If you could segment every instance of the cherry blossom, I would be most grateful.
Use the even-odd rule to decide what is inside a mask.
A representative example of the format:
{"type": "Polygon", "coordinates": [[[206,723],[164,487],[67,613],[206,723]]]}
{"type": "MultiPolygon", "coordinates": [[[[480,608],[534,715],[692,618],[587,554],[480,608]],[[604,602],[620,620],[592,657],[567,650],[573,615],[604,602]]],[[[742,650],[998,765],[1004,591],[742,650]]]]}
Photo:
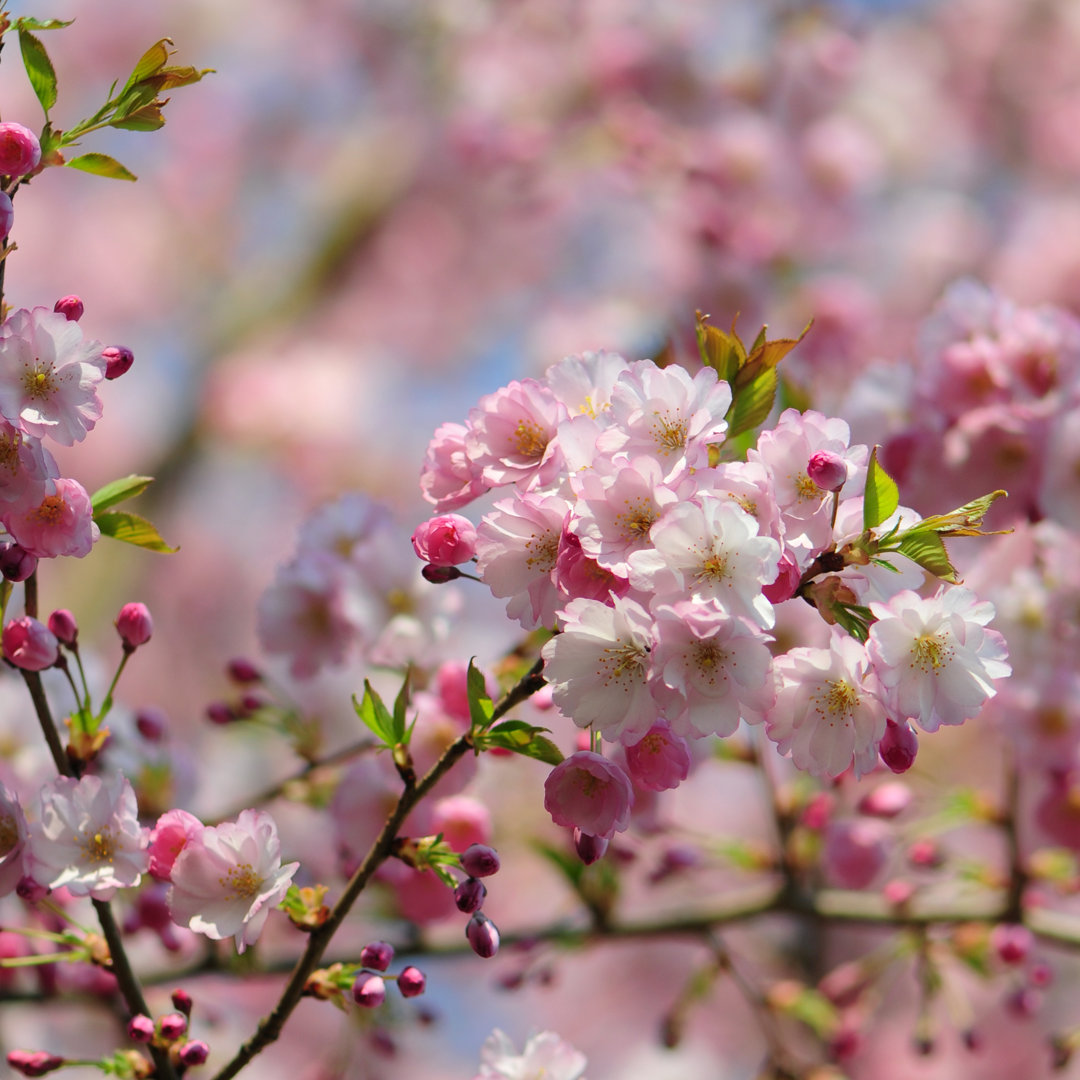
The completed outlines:
{"type": "Polygon", "coordinates": [[[584,1070],[587,1064],[585,1056],[565,1042],[556,1034],[550,1031],[531,1036],[520,1054],[516,1052],[514,1045],[501,1030],[496,1029],[487,1039],[481,1053],[481,1070],[474,1080],[584,1080],[584,1070]]]}
{"type": "Polygon", "coordinates": [[[25,872],[25,856],[28,832],[26,818],[19,801],[5,785],[0,782],[0,898],[14,891],[25,872]]]}
{"type": "Polygon", "coordinates": [[[22,548],[39,558],[51,558],[60,556],[85,557],[100,536],[100,529],[93,519],[93,510],[89,495],[77,480],[66,478],[59,478],[53,481],[54,493],[46,495],[36,506],[11,508],[0,516],[8,530],[22,548]]]}
{"type": "Polygon", "coordinates": [[[618,831],[626,830],[635,796],[629,778],[617,764],[602,755],[589,751],[579,751],[565,759],[550,772],[545,782],[544,804],[556,824],[580,829],[589,835],[609,839],[618,831]]]}

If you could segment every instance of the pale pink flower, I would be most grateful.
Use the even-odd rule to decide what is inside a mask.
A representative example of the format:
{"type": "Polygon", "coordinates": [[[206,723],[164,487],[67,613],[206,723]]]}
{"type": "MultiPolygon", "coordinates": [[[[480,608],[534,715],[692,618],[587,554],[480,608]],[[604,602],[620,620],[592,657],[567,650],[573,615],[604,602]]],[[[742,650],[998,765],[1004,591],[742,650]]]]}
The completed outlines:
{"type": "Polygon", "coordinates": [[[205,827],[201,821],[189,812],[181,809],[173,809],[160,816],[150,834],[148,847],[149,871],[152,876],[162,881],[171,881],[172,868],[177,857],[190,841],[200,835],[205,827]]]}
{"type": "Polygon", "coordinates": [[[93,510],[89,495],[75,479],[59,478],[53,481],[55,491],[33,507],[12,507],[0,516],[7,529],[23,549],[39,558],[49,558],[62,556],[83,557],[88,554],[101,533],[93,518],[93,510]]]}
{"type": "Polygon", "coordinates": [[[482,1050],[480,1071],[474,1080],[584,1080],[584,1072],[587,1062],[585,1056],[552,1032],[543,1032],[530,1038],[519,1055],[508,1037],[498,1028],[487,1039],[482,1050]]]}
{"type": "Polygon", "coordinates": [[[472,467],[479,468],[484,483],[493,486],[516,483],[524,487],[532,482],[542,486],[553,480],[561,465],[555,437],[559,422],[566,417],[566,408],[547,387],[532,378],[513,382],[485,397],[470,411],[465,446],[472,467]]]}
{"type": "Polygon", "coordinates": [[[757,535],[758,522],[731,500],[704,493],[699,502],[681,503],[669,509],[652,528],[653,549],[633,552],[629,557],[631,586],[655,594],[660,601],[673,602],[683,599],[712,604],[732,616],[743,616],[764,629],[772,626],[775,618],[772,606],[761,591],[777,578],[781,546],[774,539],[757,535]]]}
{"type": "Polygon", "coordinates": [[[281,864],[280,847],[276,824],[267,812],[248,809],[241,812],[236,821],[205,828],[199,833],[191,836],[173,864],[168,901],[172,920],[217,941],[233,935],[239,953],[256,941],[270,912],[284,897],[300,863],[281,864]]]}
{"type": "Polygon", "coordinates": [[[492,825],[491,814],[486,805],[475,798],[463,795],[455,795],[437,800],[432,809],[432,827],[434,832],[443,834],[445,840],[454,851],[462,852],[472,844],[488,844],[492,836],[492,825]]]}
{"type": "Polygon", "coordinates": [[[822,859],[825,872],[833,884],[850,889],[862,889],[868,886],[884,866],[888,858],[892,834],[888,826],[878,820],[856,819],[831,823],[826,829],[822,859]]]}
{"type": "Polygon", "coordinates": [[[945,585],[928,599],[910,590],[901,591],[884,604],[870,603],[870,607],[877,620],[871,627],[867,648],[891,716],[914,719],[924,730],[933,732],[942,724],[959,724],[977,714],[988,699],[996,694],[993,681],[1011,673],[1006,642],[1000,633],[986,628],[995,613],[990,602],[980,602],[969,589],[945,585]]]}
{"type": "Polygon", "coordinates": [[[671,726],[664,720],[659,720],[641,740],[625,749],[626,764],[631,777],[637,785],[656,791],[676,788],[688,776],[691,762],[689,748],[685,739],[673,732],[671,726]]]}
{"type": "Polygon", "coordinates": [[[581,728],[592,725],[608,740],[632,744],[646,733],[660,714],[648,687],[649,651],[652,645],[652,621],[647,611],[634,600],[614,597],[611,604],[584,598],[571,601],[561,616],[562,631],[543,646],[542,653],[545,662],[544,675],[551,687],[554,703],[581,728]]]}
{"type": "Polygon", "coordinates": [[[711,734],[730,736],[737,729],[741,717],[751,723],[761,721],[764,711],[772,706],[776,696],[768,638],[752,624],[687,600],[671,605],[657,605],[653,610],[655,639],[651,659],[655,676],[651,691],[676,734],[696,738],[711,734]]]}
{"type": "Polygon", "coordinates": [[[0,411],[12,424],[37,437],[48,436],[61,444],[70,446],[83,439],[102,415],[102,405],[97,393],[98,384],[104,379],[104,366],[101,343],[85,340],[78,323],[44,307],[21,309],[13,313],[0,329],[0,411]]]}
{"type": "Polygon", "coordinates": [[[566,357],[546,370],[545,381],[555,396],[566,408],[570,416],[581,415],[597,418],[609,409],[612,388],[620,375],[630,367],[628,361],[617,353],[600,350],[566,357]]]}
{"type": "Polygon", "coordinates": [[[0,897],[5,896],[14,891],[25,872],[25,857],[28,835],[27,822],[20,803],[4,784],[0,784],[0,897]]]}
{"type": "Polygon", "coordinates": [[[555,823],[562,826],[578,828],[589,835],[609,839],[617,832],[627,829],[634,800],[633,787],[625,772],[612,760],[591,751],[580,751],[564,759],[546,778],[544,805],[555,823]]]}
{"type": "Polygon", "coordinates": [[[137,886],[148,867],[147,831],[139,825],[135,792],[127,779],[120,772],[105,776],[87,775],[78,780],[61,776],[44,786],[41,792],[38,819],[29,826],[29,875],[42,886],[52,889],[64,887],[74,895],[108,901],[118,888],[137,886]]]}
{"type": "Polygon", "coordinates": [[[0,503],[6,509],[16,505],[23,512],[39,505],[44,498],[56,491],[52,482],[59,475],[59,470],[53,457],[37,438],[24,434],[6,420],[0,419],[0,503]]]}
{"type": "Polygon", "coordinates": [[[562,600],[554,580],[554,573],[564,521],[569,509],[566,500],[554,495],[523,494],[496,502],[491,512],[484,516],[477,530],[477,573],[496,597],[510,597],[506,613],[527,629],[554,625],[556,612],[562,600]]]}
{"type": "Polygon", "coordinates": [[[476,540],[476,528],[470,520],[460,515],[451,513],[436,516],[420,524],[412,534],[411,541],[417,556],[435,566],[453,566],[470,561],[475,554],[476,540]]]}
{"type": "Polygon", "coordinates": [[[619,577],[586,554],[578,538],[564,524],[554,574],[555,584],[566,599],[585,597],[606,602],[611,595],[625,595],[629,590],[629,583],[625,578],[619,577]]]}
{"type": "Polygon", "coordinates": [[[766,714],[766,732],[783,754],[790,754],[796,767],[817,776],[838,776],[853,765],[857,776],[870,772],[877,763],[877,745],[885,733],[886,715],[878,696],[879,688],[863,646],[853,638],[834,628],[829,649],[797,647],[776,659],[773,666],[780,683],[775,704],[766,714]]]}
{"type": "Polygon", "coordinates": [[[427,449],[420,478],[422,496],[443,512],[460,508],[473,500],[489,488],[480,477],[480,469],[470,461],[466,452],[465,441],[468,430],[463,424],[445,423],[435,431],[427,449]]]}
{"type": "Polygon", "coordinates": [[[318,551],[349,563],[362,553],[381,535],[389,531],[394,532],[396,541],[396,530],[387,507],[358,492],[351,492],[319,505],[304,521],[299,528],[298,549],[303,552],[318,551]]]}
{"type": "Polygon", "coordinates": [[[58,639],[46,626],[30,616],[22,616],[11,620],[4,626],[2,634],[3,656],[18,668],[31,671],[41,671],[55,664],[59,655],[58,639]]]}

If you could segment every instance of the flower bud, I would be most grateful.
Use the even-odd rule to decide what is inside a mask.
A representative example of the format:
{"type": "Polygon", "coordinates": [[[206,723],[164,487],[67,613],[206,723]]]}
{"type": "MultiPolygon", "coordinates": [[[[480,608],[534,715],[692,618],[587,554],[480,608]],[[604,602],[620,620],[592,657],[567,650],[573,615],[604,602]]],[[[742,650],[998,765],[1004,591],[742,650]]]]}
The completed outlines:
{"type": "Polygon", "coordinates": [[[154,1021],[144,1014],[138,1014],[130,1019],[127,1028],[128,1037],[133,1041],[139,1043],[148,1043],[152,1041],[155,1033],[154,1021]]]}
{"type": "Polygon", "coordinates": [[[41,161],[41,149],[38,137],[33,131],[21,124],[13,122],[2,122],[0,126],[0,175],[15,177],[21,177],[34,170],[41,161]]]}
{"type": "Polygon", "coordinates": [[[487,845],[475,843],[469,846],[460,856],[462,869],[472,878],[481,878],[494,875],[500,868],[500,861],[496,851],[487,845]]]}
{"type": "Polygon", "coordinates": [[[75,295],[68,295],[57,300],[54,306],[54,311],[60,313],[64,314],[68,321],[78,321],[82,316],[84,312],[84,307],[83,303],[79,297],[75,295]]]}
{"type": "Polygon", "coordinates": [[[475,555],[477,533],[476,528],[470,520],[460,515],[451,513],[436,516],[418,526],[411,538],[414,550],[419,558],[434,566],[447,567],[470,561],[475,555]]]}
{"type": "Polygon", "coordinates": [[[146,605],[138,602],[124,604],[114,624],[122,640],[125,651],[132,652],[137,648],[150,640],[153,630],[152,618],[146,605]]]}
{"type": "Polygon", "coordinates": [[[148,706],[138,710],[135,715],[135,725],[141,736],[149,742],[159,742],[163,740],[168,728],[168,723],[166,715],[162,709],[152,706],[148,706]]]}
{"type": "Polygon", "coordinates": [[[225,726],[231,723],[238,718],[233,709],[225,702],[218,701],[210,703],[206,708],[205,715],[210,722],[220,726],[225,726]]]}
{"type": "Polygon", "coordinates": [[[226,668],[228,676],[232,681],[242,685],[262,682],[262,674],[254,664],[245,658],[235,658],[230,660],[226,668]]]}
{"type": "Polygon", "coordinates": [[[856,807],[860,813],[870,816],[890,819],[897,816],[909,807],[913,800],[913,793],[906,783],[895,781],[879,785],[860,799],[856,807]]]}
{"type": "Polygon", "coordinates": [[[22,900],[29,903],[35,903],[45,898],[51,892],[47,887],[39,884],[32,878],[28,876],[23,876],[16,885],[15,894],[22,900]]]}
{"type": "Polygon", "coordinates": [[[363,967],[378,971],[387,971],[394,957],[394,949],[392,945],[381,941],[376,941],[365,946],[362,950],[360,956],[360,962],[363,967]]]}
{"type": "Polygon", "coordinates": [[[74,615],[68,609],[57,609],[49,617],[47,627],[64,646],[73,647],[77,644],[78,628],[74,615]]]}
{"type": "Polygon", "coordinates": [[[0,191],[0,243],[9,235],[14,222],[14,214],[12,201],[10,197],[7,193],[0,191]]]}
{"type": "Polygon", "coordinates": [[[1002,963],[1012,966],[1020,965],[1025,961],[1034,943],[1034,936],[1026,926],[1015,924],[998,924],[991,931],[989,941],[991,948],[995,951],[1002,963]]]}
{"type": "Polygon", "coordinates": [[[861,889],[867,886],[884,866],[888,858],[890,834],[888,828],[880,821],[861,819],[833,823],[826,829],[822,863],[830,880],[842,888],[861,889]]]}
{"type": "Polygon", "coordinates": [[[66,1064],[65,1059],[42,1051],[13,1050],[7,1054],[7,1063],[15,1070],[24,1076],[33,1077],[39,1077],[61,1068],[66,1064]]]}
{"type": "Polygon", "coordinates": [[[193,1040],[184,1044],[178,1052],[178,1059],[182,1065],[190,1067],[199,1066],[205,1063],[209,1056],[209,1048],[206,1042],[199,1040],[193,1040]]]}
{"type": "Polygon", "coordinates": [[[886,731],[879,745],[879,753],[884,764],[893,772],[899,774],[907,771],[913,765],[918,749],[918,740],[915,733],[907,722],[899,723],[889,718],[886,731]]]}
{"type": "Polygon", "coordinates": [[[455,566],[437,566],[428,562],[421,569],[422,576],[432,584],[445,584],[462,576],[462,572],[455,566]]]}
{"type": "Polygon", "coordinates": [[[193,1005],[193,1001],[190,994],[181,988],[177,988],[172,992],[171,999],[175,1009],[190,1018],[193,1005]]]}
{"type": "Polygon", "coordinates": [[[357,976],[352,989],[352,995],[355,1002],[363,1008],[376,1008],[383,1004],[386,995],[385,982],[380,976],[365,972],[361,972],[357,976]]]}
{"type": "Polygon", "coordinates": [[[113,380],[122,376],[130,369],[134,361],[132,350],[122,346],[110,346],[103,349],[102,356],[106,362],[105,379],[113,380]]]}
{"type": "Polygon", "coordinates": [[[175,1040],[182,1036],[187,1031],[187,1017],[181,1013],[176,1012],[163,1015],[159,1021],[160,1034],[163,1038],[170,1041],[175,1040]]]}
{"type": "Polygon", "coordinates": [[[472,914],[480,909],[487,895],[487,888],[480,880],[471,877],[457,885],[454,891],[455,904],[460,912],[467,914],[472,914]]]}
{"type": "Polygon", "coordinates": [[[479,911],[473,914],[466,927],[466,937],[473,951],[482,958],[491,958],[495,956],[499,948],[500,938],[498,930],[494,923],[479,911]]]}
{"type": "Polygon", "coordinates": [[[24,616],[11,620],[2,630],[2,649],[4,657],[17,667],[24,670],[41,671],[54,665],[59,657],[59,645],[56,637],[47,627],[32,617],[24,616]]]}
{"type": "Polygon", "coordinates": [[[807,467],[807,475],[822,490],[832,492],[838,492],[847,480],[847,467],[845,461],[838,455],[829,451],[817,451],[809,460],[807,467]]]}
{"type": "Polygon", "coordinates": [[[581,860],[585,865],[590,865],[602,858],[609,845],[609,840],[604,837],[600,837],[585,833],[575,827],[573,831],[573,840],[576,852],[581,860]]]}
{"type": "Polygon", "coordinates": [[[20,582],[30,577],[36,569],[38,561],[37,557],[29,553],[16,542],[0,544],[0,572],[7,581],[20,582]]]}
{"type": "Polygon", "coordinates": [[[426,979],[423,973],[414,966],[408,966],[401,971],[397,979],[398,989],[403,997],[410,998],[423,994],[426,986],[426,979]]]}

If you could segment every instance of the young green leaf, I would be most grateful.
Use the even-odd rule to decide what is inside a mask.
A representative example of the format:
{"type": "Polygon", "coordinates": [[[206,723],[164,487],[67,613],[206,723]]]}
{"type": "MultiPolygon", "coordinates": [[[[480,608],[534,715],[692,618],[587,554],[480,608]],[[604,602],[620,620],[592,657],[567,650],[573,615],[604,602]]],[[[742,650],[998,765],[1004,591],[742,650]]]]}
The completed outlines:
{"type": "Polygon", "coordinates": [[[137,176],[109,155],[92,151],[69,160],[65,164],[70,167],[89,173],[107,178],[133,181],[137,180],[137,176]]]}
{"type": "Polygon", "coordinates": [[[30,83],[47,119],[50,110],[55,104],[57,97],[57,81],[54,68],[46,50],[40,40],[27,30],[19,29],[20,50],[30,83]]]}
{"type": "Polygon", "coordinates": [[[958,583],[956,572],[949,558],[943,541],[939,533],[928,529],[915,529],[905,534],[895,549],[939,578],[952,583],[958,583]]]}
{"type": "Polygon", "coordinates": [[[563,759],[562,753],[552,741],[540,734],[548,729],[535,727],[523,721],[513,720],[501,724],[476,736],[475,745],[480,751],[498,747],[553,765],[559,764],[563,759]]]}
{"type": "Polygon", "coordinates": [[[19,31],[47,30],[61,28],[71,25],[75,20],[47,19],[43,20],[27,16],[23,16],[14,21],[14,28],[19,31]]]}
{"type": "Polygon", "coordinates": [[[472,728],[473,732],[485,730],[491,722],[494,710],[493,702],[487,692],[484,675],[475,665],[473,659],[470,659],[467,675],[467,692],[472,728]]]}
{"type": "Polygon", "coordinates": [[[92,511],[96,514],[139,495],[154,481],[153,477],[132,474],[105,484],[91,495],[92,511]]]}
{"type": "Polygon", "coordinates": [[[138,83],[160,71],[167,63],[170,55],[168,47],[174,43],[170,39],[164,38],[152,45],[143,55],[137,63],[121,92],[121,97],[129,90],[138,83]]]}
{"type": "Polygon", "coordinates": [[[368,729],[387,747],[392,747],[400,741],[396,738],[394,718],[386,707],[378,693],[372,688],[369,681],[365,679],[363,700],[357,701],[355,693],[352,699],[355,712],[368,729]]]}
{"type": "Polygon", "coordinates": [[[720,379],[730,382],[746,361],[746,350],[734,329],[734,324],[729,334],[706,322],[707,316],[698,311],[696,315],[696,333],[699,352],[703,364],[716,370],[720,379]]]}
{"type": "Polygon", "coordinates": [[[877,455],[880,447],[875,445],[870,456],[865,486],[863,522],[864,529],[872,529],[878,526],[895,512],[899,505],[899,491],[895,482],[877,461],[877,455]]]}
{"type": "Polygon", "coordinates": [[[961,536],[996,535],[1009,530],[988,533],[982,529],[982,521],[992,505],[998,498],[1007,497],[1007,492],[1000,489],[976,499],[946,514],[927,517],[913,527],[917,530],[930,530],[944,536],[961,536]]]}
{"type": "Polygon", "coordinates": [[[765,421],[772,409],[777,387],[777,373],[775,368],[765,368],[751,384],[735,388],[733,392],[734,396],[726,417],[728,424],[727,436],[733,438],[757,427],[765,421]]]}
{"type": "Polygon", "coordinates": [[[165,553],[174,553],[180,548],[169,545],[160,535],[155,527],[146,519],[130,512],[110,511],[94,515],[94,520],[100,530],[102,535],[149,550],[165,553]]]}
{"type": "Polygon", "coordinates": [[[402,686],[395,700],[392,718],[392,731],[395,744],[407,744],[409,740],[407,736],[411,736],[411,727],[407,729],[406,722],[406,713],[410,697],[410,685],[411,667],[406,673],[402,686]]]}

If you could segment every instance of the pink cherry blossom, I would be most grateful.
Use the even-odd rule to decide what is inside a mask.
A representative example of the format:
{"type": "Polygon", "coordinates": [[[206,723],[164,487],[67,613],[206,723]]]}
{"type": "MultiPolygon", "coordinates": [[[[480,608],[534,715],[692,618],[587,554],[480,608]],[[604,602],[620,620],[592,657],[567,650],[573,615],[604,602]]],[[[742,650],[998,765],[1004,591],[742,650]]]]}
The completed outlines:
{"type": "Polygon", "coordinates": [[[442,514],[421,523],[412,534],[411,541],[418,557],[436,566],[452,566],[470,561],[475,554],[476,540],[476,528],[470,520],[458,514],[442,514]]]}
{"type": "Polygon", "coordinates": [[[634,800],[633,788],[624,771],[610,759],[589,751],[579,751],[565,759],[550,772],[545,782],[544,804],[556,824],[580,829],[589,835],[609,839],[618,831],[624,831],[628,825],[634,800]]]}
{"type": "Polygon", "coordinates": [[[874,820],[857,819],[831,823],[825,830],[825,842],[822,856],[825,872],[834,884],[848,889],[863,889],[871,883],[887,862],[892,832],[883,822],[874,820]]]}
{"type": "Polygon", "coordinates": [[[606,602],[611,595],[625,596],[630,587],[627,579],[617,576],[585,553],[579,540],[568,528],[566,523],[563,528],[554,573],[554,580],[561,594],[568,599],[586,597],[606,602]]]}
{"type": "Polygon", "coordinates": [[[457,509],[471,502],[488,488],[480,476],[480,469],[470,461],[466,452],[465,441],[468,429],[459,423],[444,423],[435,431],[427,450],[420,477],[420,486],[423,497],[443,512],[457,509]]]}
{"type": "Polygon", "coordinates": [[[508,1037],[497,1028],[487,1039],[482,1050],[480,1071],[474,1080],[535,1080],[541,1076],[546,1080],[583,1080],[586,1063],[585,1056],[565,1042],[555,1033],[546,1031],[530,1037],[520,1055],[508,1037]]]}
{"type": "Polygon", "coordinates": [[[4,784],[0,784],[0,897],[5,896],[14,891],[25,872],[25,857],[28,835],[27,822],[20,803],[4,784]]]}
{"type": "Polygon", "coordinates": [[[620,375],[630,367],[628,361],[617,353],[600,350],[566,357],[546,370],[545,381],[557,400],[565,406],[570,416],[585,415],[595,419],[609,409],[612,389],[620,375]]]}
{"type": "Polygon", "coordinates": [[[136,886],[148,867],[147,831],[139,825],[135,793],[129,781],[120,772],[102,776],[91,774],[76,780],[69,777],[57,777],[41,789],[39,816],[29,826],[29,854],[30,876],[41,885],[51,889],[66,887],[71,894],[107,901],[118,888],[136,886]]]}
{"type": "Polygon", "coordinates": [[[205,827],[197,817],[182,809],[173,809],[160,816],[150,834],[148,847],[149,871],[152,876],[162,881],[171,881],[172,868],[176,859],[188,842],[200,835],[205,827]]]}
{"type": "Polygon", "coordinates": [[[993,680],[1010,674],[1006,642],[1000,633],[986,628],[995,613],[992,603],[979,601],[970,590],[956,586],[944,586],[928,599],[910,590],[901,591],[884,604],[869,604],[877,620],[871,627],[867,648],[888,709],[894,718],[911,718],[927,731],[933,732],[942,724],[958,724],[975,716],[995,691],[993,680]]]}
{"type": "Polygon", "coordinates": [[[85,340],[78,323],[44,307],[31,310],[21,309],[13,313],[0,329],[0,411],[12,424],[37,437],[47,436],[68,447],[82,440],[103,413],[96,387],[104,378],[102,347],[98,342],[85,340]]]}
{"type": "Polygon", "coordinates": [[[639,786],[658,791],[676,788],[689,774],[691,760],[688,744],[680,735],[674,734],[670,725],[665,720],[659,720],[640,741],[625,749],[627,767],[634,782],[639,786]]]}
{"type": "Polygon", "coordinates": [[[83,557],[88,554],[101,533],[93,518],[93,510],[88,493],[75,479],[59,478],[53,481],[55,491],[33,507],[11,508],[0,515],[0,519],[23,549],[39,558],[50,558],[62,556],[83,557]]]}
{"type": "Polygon", "coordinates": [[[6,420],[0,418],[0,505],[3,509],[16,508],[25,511],[38,506],[46,496],[56,492],[52,482],[60,473],[54,458],[37,438],[23,433],[6,420]]]}
{"type": "Polygon", "coordinates": [[[243,810],[235,821],[204,828],[200,833],[191,836],[173,864],[168,902],[174,921],[215,940],[233,936],[239,953],[256,941],[271,910],[283,899],[299,863],[281,864],[279,839],[275,822],[265,811],[243,810]]]}
{"type": "Polygon", "coordinates": [[[442,833],[445,840],[453,850],[461,852],[473,844],[488,844],[492,835],[492,823],[490,810],[484,803],[473,797],[464,795],[455,795],[440,799],[433,805],[432,828],[437,833],[442,833]]]}
{"type": "Polygon", "coordinates": [[[59,656],[59,645],[56,636],[42,623],[30,616],[21,616],[9,621],[3,628],[2,641],[4,657],[17,667],[31,671],[41,671],[55,664],[59,656]]]}

